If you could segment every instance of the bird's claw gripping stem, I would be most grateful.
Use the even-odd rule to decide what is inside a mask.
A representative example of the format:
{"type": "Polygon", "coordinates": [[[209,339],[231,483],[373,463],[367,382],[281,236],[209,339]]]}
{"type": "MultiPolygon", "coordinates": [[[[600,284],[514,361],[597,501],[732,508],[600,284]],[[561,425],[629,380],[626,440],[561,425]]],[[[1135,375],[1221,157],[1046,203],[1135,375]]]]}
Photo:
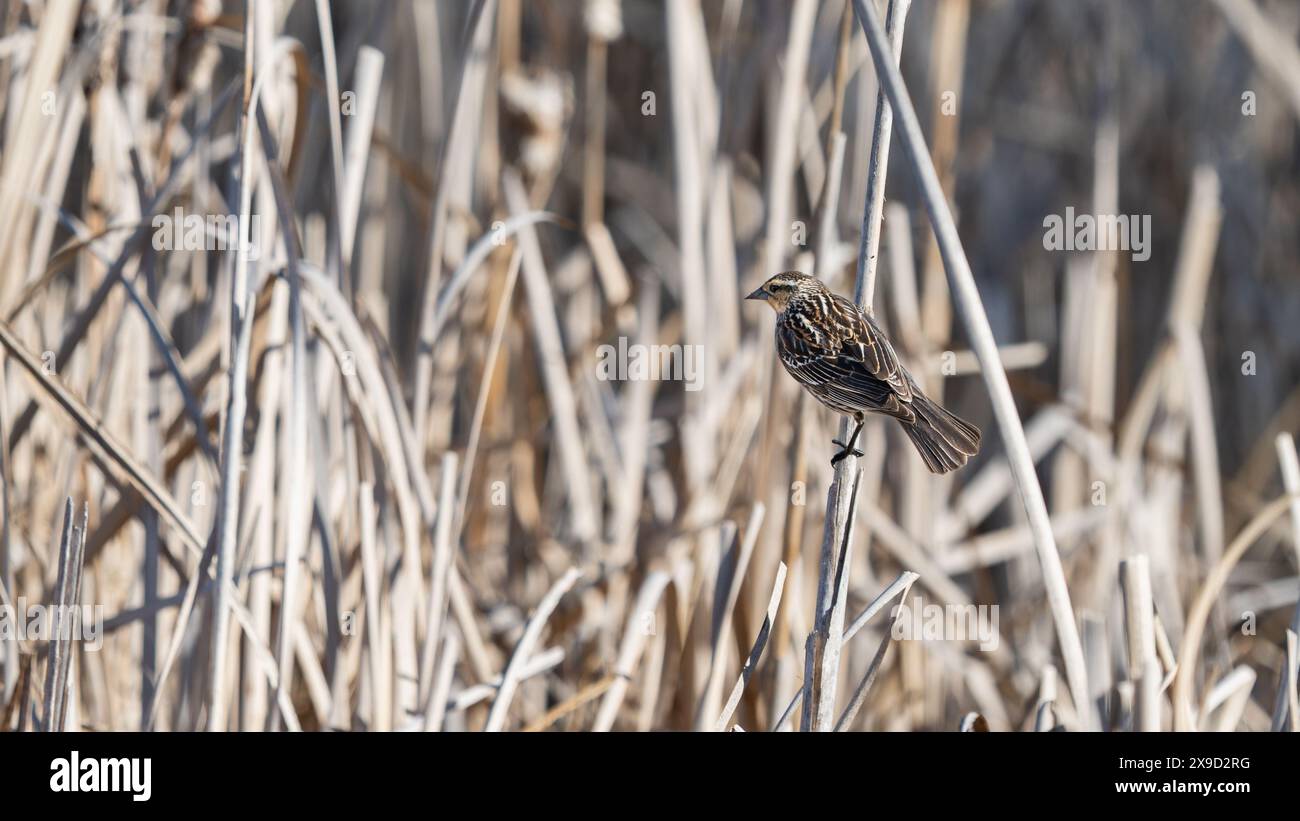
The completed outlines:
{"type": "Polygon", "coordinates": [[[837,440],[832,440],[832,444],[839,446],[842,449],[836,453],[832,458],[831,463],[834,466],[851,454],[856,457],[863,457],[864,453],[856,448],[852,448],[837,440]]]}
{"type": "Polygon", "coordinates": [[[860,417],[855,427],[848,439],[848,445],[836,439],[832,440],[832,444],[839,446],[840,450],[833,457],[831,461],[832,466],[836,466],[841,461],[851,454],[857,457],[861,457],[865,454],[854,447],[863,428],[864,422],[860,417]]]}

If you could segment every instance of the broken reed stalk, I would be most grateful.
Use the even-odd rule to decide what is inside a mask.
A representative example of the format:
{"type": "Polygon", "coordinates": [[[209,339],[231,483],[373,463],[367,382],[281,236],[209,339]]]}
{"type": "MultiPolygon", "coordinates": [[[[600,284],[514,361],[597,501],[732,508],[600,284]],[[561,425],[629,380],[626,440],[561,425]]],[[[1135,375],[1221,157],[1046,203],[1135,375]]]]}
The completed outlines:
{"type": "MultiPolygon", "coordinates": [[[[849,704],[841,715],[835,726],[835,732],[842,732],[851,728],[854,721],[865,701],[868,692],[882,664],[888,648],[892,641],[895,628],[904,611],[901,606],[894,610],[894,616],[885,630],[878,645],[877,650],[854,692],[849,704]]],[[[901,594],[901,599],[905,601],[910,584],[901,594]]]]}
{"type": "Polygon", "coordinates": [[[786,563],[782,562],[778,565],[776,577],[763,623],[739,676],[714,726],[714,731],[724,732],[743,694],[745,688],[764,651],[782,597],[787,571],[786,563]]]}
{"type": "MultiPolygon", "coordinates": [[[[904,571],[900,576],[880,593],[873,600],[844,633],[842,641],[847,643],[865,626],[867,622],[897,596],[909,589],[913,582],[920,578],[916,572],[904,571]]],[[[792,714],[795,707],[800,704],[804,696],[804,688],[799,688],[789,703],[776,719],[771,728],[772,732],[780,731],[792,714]]]]}
{"type": "Polygon", "coordinates": [[[996,342],[958,232],[922,134],[921,128],[901,74],[893,63],[889,43],[872,3],[853,0],[880,79],[890,98],[908,159],[916,174],[940,250],[951,291],[981,368],[1020,495],[1030,524],[1072,696],[1083,728],[1091,728],[1086,670],[1083,651],[1069,593],[1046,506],[1011,390],[999,356],[996,342]]]}
{"type": "Polygon", "coordinates": [[[43,717],[40,728],[45,732],[60,731],[62,727],[59,706],[62,700],[62,692],[66,684],[64,658],[72,652],[72,642],[63,638],[67,609],[72,597],[72,588],[77,586],[72,577],[80,572],[74,565],[77,549],[75,545],[72,520],[73,504],[71,497],[67,497],[64,506],[62,533],[59,543],[57,577],[52,606],[57,614],[54,623],[56,627],[50,639],[43,699],[43,717]]]}
{"type": "MultiPolygon", "coordinates": [[[[822,563],[820,567],[818,601],[830,603],[819,615],[813,632],[808,641],[803,730],[832,731],[843,635],[844,615],[847,602],[848,578],[850,573],[856,508],[863,471],[859,466],[854,473],[843,518],[829,523],[822,547],[822,563]],[[838,542],[828,542],[833,537],[838,542]]],[[[828,499],[835,499],[839,492],[838,475],[829,492],[828,499]]]]}
{"type": "Polygon", "coordinates": [[[67,723],[69,692],[75,693],[78,687],[71,674],[75,643],[81,626],[80,602],[85,560],[86,534],[88,523],[88,505],[83,502],[81,522],[73,525],[67,596],[60,617],[60,633],[71,632],[61,659],[61,670],[59,674],[59,685],[55,690],[55,731],[63,732],[67,723]]]}
{"type": "Polygon", "coordinates": [[[761,502],[754,505],[743,534],[737,533],[734,549],[730,553],[730,572],[725,590],[720,588],[718,592],[724,594],[717,597],[714,604],[715,609],[711,632],[711,650],[705,687],[698,704],[695,726],[697,730],[707,730],[714,726],[709,719],[718,713],[718,700],[721,695],[722,677],[731,654],[724,646],[724,641],[732,636],[732,618],[765,514],[765,506],[761,502]]]}
{"type": "Polygon", "coordinates": [[[1136,687],[1134,728],[1146,732],[1159,731],[1161,718],[1160,710],[1161,698],[1160,688],[1161,672],[1157,653],[1149,559],[1146,554],[1139,554],[1121,562],[1121,578],[1128,649],[1129,679],[1136,687]]]}

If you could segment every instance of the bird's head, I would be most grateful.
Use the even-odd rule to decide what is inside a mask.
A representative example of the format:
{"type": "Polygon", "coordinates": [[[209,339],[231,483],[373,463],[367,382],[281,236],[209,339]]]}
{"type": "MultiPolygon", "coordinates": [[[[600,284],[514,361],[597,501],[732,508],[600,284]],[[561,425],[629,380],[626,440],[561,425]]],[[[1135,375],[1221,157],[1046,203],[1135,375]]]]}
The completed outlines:
{"type": "Polygon", "coordinates": [[[754,299],[766,301],[773,309],[779,312],[784,310],[791,300],[795,297],[823,287],[817,279],[796,271],[787,271],[775,275],[770,278],[757,289],[748,295],[746,299],[754,299]]]}

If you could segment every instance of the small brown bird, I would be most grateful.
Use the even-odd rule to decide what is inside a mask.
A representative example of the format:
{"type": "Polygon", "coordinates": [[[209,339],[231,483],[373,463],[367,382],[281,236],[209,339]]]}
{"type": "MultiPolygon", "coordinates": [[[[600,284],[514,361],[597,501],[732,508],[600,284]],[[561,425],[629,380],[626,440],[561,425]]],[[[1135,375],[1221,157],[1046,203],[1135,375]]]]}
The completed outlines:
{"type": "Polygon", "coordinates": [[[831,292],[817,279],[795,271],[776,274],[745,298],[765,300],[777,313],[775,332],[776,350],[786,370],[818,400],[835,411],[852,417],[857,423],[847,444],[834,441],[842,449],[831,459],[834,465],[851,454],[864,455],[853,447],[864,424],[866,411],[880,412],[898,419],[930,471],[941,475],[964,465],[979,449],[981,434],[977,428],[952,414],[925,396],[902,366],[890,342],[872,317],[851,301],[831,292]]]}

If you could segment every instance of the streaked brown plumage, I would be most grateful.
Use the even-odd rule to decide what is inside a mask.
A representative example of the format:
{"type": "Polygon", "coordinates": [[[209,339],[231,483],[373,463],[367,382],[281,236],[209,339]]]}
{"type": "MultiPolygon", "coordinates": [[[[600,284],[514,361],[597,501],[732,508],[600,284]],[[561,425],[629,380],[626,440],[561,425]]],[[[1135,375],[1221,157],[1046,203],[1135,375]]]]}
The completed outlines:
{"type": "Polygon", "coordinates": [[[923,394],[901,364],[894,349],[873,318],[849,300],[833,293],[815,278],[793,271],[774,275],[746,299],[762,299],[777,311],[775,338],[778,355],[787,371],[823,404],[856,420],[857,424],[847,444],[834,442],[842,448],[831,461],[835,464],[850,453],[862,455],[853,448],[869,410],[897,418],[929,469],[935,473],[946,473],[964,465],[979,450],[980,430],[942,408],[923,394]]]}

